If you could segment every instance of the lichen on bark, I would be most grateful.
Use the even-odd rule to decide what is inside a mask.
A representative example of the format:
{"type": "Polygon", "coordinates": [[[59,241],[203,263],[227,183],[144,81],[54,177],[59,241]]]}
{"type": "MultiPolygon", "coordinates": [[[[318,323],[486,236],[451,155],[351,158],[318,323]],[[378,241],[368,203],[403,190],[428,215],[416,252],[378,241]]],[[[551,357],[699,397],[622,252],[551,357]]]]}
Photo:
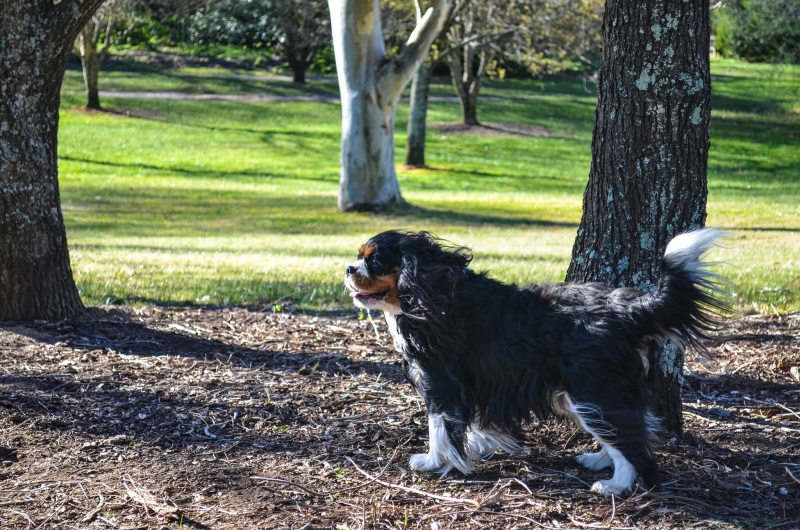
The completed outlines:
{"type": "Polygon", "coordinates": [[[75,0],[60,4],[51,0],[35,0],[28,2],[0,2],[0,143],[0,319],[60,319],[80,312],[83,308],[72,275],[60,202],[57,167],[57,138],[61,83],[75,35],[103,0],[75,0]]]}

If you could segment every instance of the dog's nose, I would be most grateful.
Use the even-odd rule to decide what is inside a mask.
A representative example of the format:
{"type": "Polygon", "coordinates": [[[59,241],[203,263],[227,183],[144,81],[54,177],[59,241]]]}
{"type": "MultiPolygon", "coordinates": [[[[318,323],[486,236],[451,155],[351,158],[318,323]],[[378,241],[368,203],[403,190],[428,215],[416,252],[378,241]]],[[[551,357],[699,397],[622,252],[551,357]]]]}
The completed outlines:
{"type": "Polygon", "coordinates": [[[353,266],[347,266],[346,271],[347,275],[351,275],[355,273],[357,269],[353,266]]]}

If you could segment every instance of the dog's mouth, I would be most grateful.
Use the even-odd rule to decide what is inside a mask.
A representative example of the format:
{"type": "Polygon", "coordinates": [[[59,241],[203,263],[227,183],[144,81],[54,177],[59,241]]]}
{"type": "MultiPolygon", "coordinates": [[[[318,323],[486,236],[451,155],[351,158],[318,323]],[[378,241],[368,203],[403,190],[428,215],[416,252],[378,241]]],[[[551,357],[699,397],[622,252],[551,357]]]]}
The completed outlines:
{"type": "Polygon", "coordinates": [[[351,291],[350,295],[353,299],[361,302],[378,301],[385,299],[388,295],[389,291],[390,290],[386,289],[381,291],[372,293],[356,290],[351,291]]]}

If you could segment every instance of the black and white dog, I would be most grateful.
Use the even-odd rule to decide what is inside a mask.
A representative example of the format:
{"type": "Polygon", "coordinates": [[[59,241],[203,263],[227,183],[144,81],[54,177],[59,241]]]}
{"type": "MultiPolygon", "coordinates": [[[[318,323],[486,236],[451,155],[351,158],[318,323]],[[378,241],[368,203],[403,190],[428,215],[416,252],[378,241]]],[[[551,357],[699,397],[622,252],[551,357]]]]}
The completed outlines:
{"type": "Polygon", "coordinates": [[[471,461],[489,456],[499,449],[509,452],[521,450],[514,437],[524,421],[555,415],[569,417],[600,444],[600,452],[581,455],[577,461],[594,472],[613,466],[613,478],[596,482],[591,489],[604,495],[621,494],[632,488],[638,471],[647,486],[655,484],[657,467],[651,450],[657,423],[648,410],[647,374],[658,342],[666,336],[695,346],[727,307],[716,277],[700,259],[720,234],[713,230],[701,230],[676,236],[667,247],[657,291],[649,294],[630,288],[613,289],[598,283],[529,285],[522,288],[497,281],[467,268],[472,258],[467,248],[450,247],[431,234],[388,231],[371,238],[359,251],[358,260],[346,269],[345,283],[358,307],[383,310],[397,350],[403,355],[405,375],[426,402],[429,424],[429,452],[411,456],[410,464],[415,470],[446,472],[456,469],[466,474],[472,471],[471,461]]]}

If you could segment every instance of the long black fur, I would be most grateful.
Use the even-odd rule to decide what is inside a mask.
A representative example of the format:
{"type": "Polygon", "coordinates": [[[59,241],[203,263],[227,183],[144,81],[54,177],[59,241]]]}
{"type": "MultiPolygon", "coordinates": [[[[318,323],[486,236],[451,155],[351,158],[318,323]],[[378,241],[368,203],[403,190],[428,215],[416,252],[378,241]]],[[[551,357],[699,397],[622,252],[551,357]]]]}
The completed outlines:
{"type": "Polygon", "coordinates": [[[715,325],[715,315],[725,309],[725,302],[714,289],[713,276],[697,266],[666,257],[657,293],[647,294],[632,288],[612,289],[599,283],[529,285],[521,288],[494,280],[467,268],[472,258],[467,248],[452,248],[431,234],[388,231],[371,239],[383,268],[398,270],[396,289],[403,313],[397,317],[398,330],[405,340],[404,359],[408,376],[414,371],[419,377],[408,377],[425,400],[429,414],[443,414],[449,439],[464,457],[466,428],[474,422],[511,433],[518,432],[523,422],[555,415],[554,398],[563,391],[589,411],[582,416],[590,428],[607,431],[603,439],[622,452],[649,486],[656,482],[657,467],[652,454],[652,430],[648,424],[647,372],[639,351],[653,349],[653,344],[667,336],[692,345],[715,325]]]}

